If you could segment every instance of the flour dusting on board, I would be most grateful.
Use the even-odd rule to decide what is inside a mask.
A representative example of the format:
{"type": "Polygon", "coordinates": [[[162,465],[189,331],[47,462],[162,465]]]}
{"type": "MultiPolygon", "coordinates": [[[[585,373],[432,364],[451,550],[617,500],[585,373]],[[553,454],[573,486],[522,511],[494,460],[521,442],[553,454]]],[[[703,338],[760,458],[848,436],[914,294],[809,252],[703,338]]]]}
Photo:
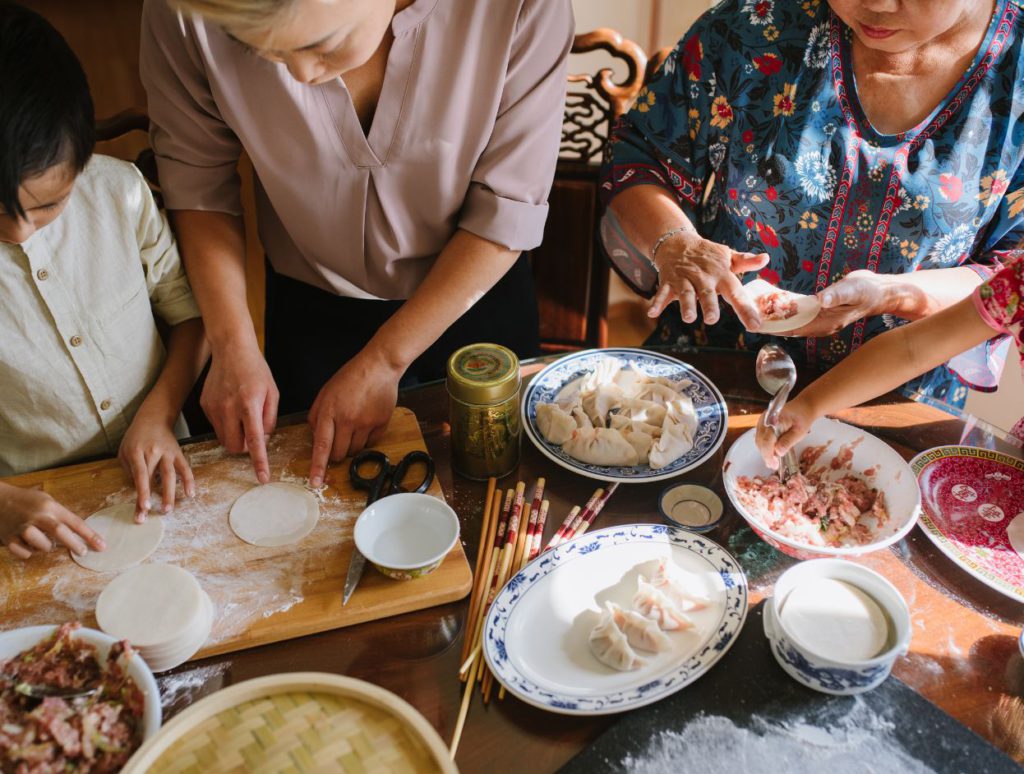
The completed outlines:
{"type": "Polygon", "coordinates": [[[846,714],[822,724],[822,719],[796,715],[787,722],[777,724],[755,716],[749,728],[738,727],[727,717],[708,715],[691,720],[681,731],[664,731],[652,740],[645,751],[637,756],[626,756],[620,767],[634,774],[661,774],[668,771],[685,771],[689,774],[719,774],[723,771],[741,771],[745,774],[771,774],[827,771],[831,774],[862,774],[866,772],[904,772],[908,774],[934,774],[933,770],[905,752],[893,735],[894,726],[892,722],[876,714],[860,699],[856,699],[853,708],[846,714]]]}
{"type": "MultiPolygon", "coordinates": [[[[231,456],[212,443],[188,454],[196,480],[195,498],[179,500],[172,514],[149,516],[166,520],[164,539],[148,561],[178,564],[193,573],[213,602],[216,612],[209,647],[246,632],[255,621],[279,614],[302,602],[305,578],[323,578],[342,565],[343,545],[350,542],[355,519],[365,504],[362,494],[343,496],[328,485],[316,493],[322,515],[314,531],[298,544],[271,549],[241,543],[229,528],[228,513],[235,500],[257,484],[248,456],[231,456]]],[[[19,626],[79,619],[92,626],[97,596],[116,573],[94,573],[71,563],[64,552],[35,559],[46,566],[36,582],[28,583],[27,562],[0,562],[0,574],[5,592],[0,602],[24,611],[13,624],[19,626]],[[46,602],[25,605],[25,597],[46,602]],[[15,593],[24,595],[21,600],[11,597],[15,593]]],[[[307,486],[306,468],[291,462],[308,456],[310,439],[307,432],[276,433],[267,444],[272,479],[307,486]]],[[[114,503],[135,501],[134,489],[124,486],[99,501],[83,502],[75,490],[55,494],[70,507],[84,515],[114,503]]],[[[154,505],[160,497],[154,492],[154,505]]]]}

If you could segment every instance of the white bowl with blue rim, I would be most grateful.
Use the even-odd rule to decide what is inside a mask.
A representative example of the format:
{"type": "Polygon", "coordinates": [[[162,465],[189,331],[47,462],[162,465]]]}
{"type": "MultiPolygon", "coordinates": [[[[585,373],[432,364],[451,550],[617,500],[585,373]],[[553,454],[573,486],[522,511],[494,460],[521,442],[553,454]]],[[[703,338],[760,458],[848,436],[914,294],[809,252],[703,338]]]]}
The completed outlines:
{"type": "Polygon", "coordinates": [[[723,515],[724,507],[722,500],[714,491],[702,485],[681,483],[670,485],[660,495],[658,504],[659,510],[665,520],[674,525],[692,532],[702,533],[710,531],[718,526],[723,515]]]}
{"type": "Polygon", "coordinates": [[[728,411],[723,395],[709,378],[691,366],[677,359],[660,353],[634,348],[608,348],[583,351],[571,354],[552,363],[535,375],[525,389],[521,405],[523,426],[528,438],[548,458],[562,467],[587,477],[604,481],[624,483],[644,483],[669,479],[693,469],[707,461],[724,442],[728,423],[728,411]],[[698,418],[698,428],[691,450],[663,468],[653,469],[648,465],[626,466],[604,466],[585,463],[570,456],[559,446],[547,441],[537,426],[536,411],[538,403],[553,403],[566,385],[595,370],[599,362],[610,357],[618,358],[628,367],[653,377],[663,377],[676,383],[689,382],[682,391],[692,399],[698,418]]]}
{"type": "Polygon", "coordinates": [[[747,578],[735,557],[709,538],[666,525],[640,524],[606,528],[588,533],[542,554],[511,579],[492,603],[484,627],[484,656],[496,679],[522,701],[552,712],[573,715],[599,715],[616,713],[651,704],[684,688],[712,668],[733,644],[746,619],[748,603],[747,578]],[[630,609],[640,574],[654,573],[661,559],[669,560],[710,603],[703,610],[687,613],[695,627],[686,631],[668,632],[672,647],[659,654],[642,653],[646,663],[635,671],[619,672],[599,662],[590,650],[588,638],[606,601],[630,609]]]}
{"type": "Polygon", "coordinates": [[[785,672],[802,685],[820,692],[833,695],[854,695],[871,690],[879,685],[888,677],[897,658],[907,653],[911,637],[911,620],[908,606],[899,591],[880,574],[853,562],[839,559],[816,559],[802,562],[785,571],[775,584],[773,595],[764,602],[763,625],[774,657],[785,672]],[[884,648],[872,658],[853,660],[837,658],[832,654],[818,652],[801,641],[787,625],[782,612],[788,597],[795,589],[804,585],[820,583],[823,578],[840,581],[863,592],[881,608],[889,627],[884,648]]]}

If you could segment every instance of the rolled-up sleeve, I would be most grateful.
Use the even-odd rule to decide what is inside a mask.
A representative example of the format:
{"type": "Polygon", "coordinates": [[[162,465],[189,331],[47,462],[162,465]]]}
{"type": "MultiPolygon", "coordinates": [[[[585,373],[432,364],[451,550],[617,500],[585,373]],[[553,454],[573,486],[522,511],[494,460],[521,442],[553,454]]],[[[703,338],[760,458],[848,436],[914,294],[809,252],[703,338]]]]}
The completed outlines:
{"type": "Polygon", "coordinates": [[[717,111],[732,111],[726,103],[712,104],[709,84],[714,82],[714,61],[707,55],[717,44],[709,34],[705,17],[698,21],[670,54],[648,85],[641,90],[632,109],[615,124],[602,168],[601,195],[606,204],[620,192],[637,185],[658,185],[670,191],[692,222],[702,199],[705,182],[712,171],[708,151],[709,137],[716,121],[717,111]]]}
{"type": "Polygon", "coordinates": [[[136,188],[131,192],[130,199],[138,203],[132,209],[137,213],[136,236],[151,306],[155,315],[171,326],[200,317],[200,311],[192,293],[170,226],[164,213],[159,210],[141,174],[132,166],[138,179],[136,188]]]}
{"type": "Polygon", "coordinates": [[[529,250],[541,244],[548,208],[548,198],[558,157],[567,85],[567,60],[574,34],[574,21],[570,0],[528,0],[522,8],[513,41],[497,117],[490,140],[475,167],[459,221],[459,227],[513,250],[529,250]]]}
{"type": "Polygon", "coordinates": [[[237,168],[242,146],[234,133],[222,119],[208,81],[200,52],[199,29],[183,14],[172,10],[165,0],[145,0],[142,17],[140,75],[147,94],[152,144],[156,155],[162,192],[168,208],[174,210],[204,210],[241,215],[240,186],[237,168]]]}

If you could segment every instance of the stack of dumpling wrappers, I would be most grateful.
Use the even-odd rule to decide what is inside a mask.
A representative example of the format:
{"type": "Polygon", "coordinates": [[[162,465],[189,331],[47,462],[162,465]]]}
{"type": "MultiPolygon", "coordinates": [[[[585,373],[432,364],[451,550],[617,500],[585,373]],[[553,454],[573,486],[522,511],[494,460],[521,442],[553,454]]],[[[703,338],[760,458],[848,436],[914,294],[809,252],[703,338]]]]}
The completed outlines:
{"type": "Polygon", "coordinates": [[[656,572],[650,580],[641,575],[633,599],[633,610],[625,610],[611,602],[606,602],[601,618],[589,636],[590,649],[596,658],[609,667],[622,671],[631,671],[646,665],[646,660],[638,654],[637,650],[657,654],[672,648],[671,638],[664,632],[681,631],[693,628],[694,624],[686,614],[707,607],[709,600],[689,592],[679,578],[673,576],[669,560],[662,559],[656,572]]]}
{"type": "Polygon", "coordinates": [[[537,427],[549,443],[560,446],[566,454],[581,462],[594,465],[630,467],[647,464],[653,469],[664,468],[691,450],[698,425],[697,415],[691,399],[683,391],[693,383],[685,379],[678,382],[662,377],[652,377],[628,367],[617,358],[610,357],[600,360],[595,370],[564,386],[553,403],[538,403],[536,410],[537,427]]]}

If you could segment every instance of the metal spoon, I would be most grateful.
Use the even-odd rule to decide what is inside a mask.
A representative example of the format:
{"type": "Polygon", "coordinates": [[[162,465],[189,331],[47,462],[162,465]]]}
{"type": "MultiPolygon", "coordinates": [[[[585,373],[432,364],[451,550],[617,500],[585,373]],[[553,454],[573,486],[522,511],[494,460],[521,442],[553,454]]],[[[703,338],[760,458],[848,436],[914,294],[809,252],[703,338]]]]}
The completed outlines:
{"type": "MultiPolygon", "coordinates": [[[[779,414],[796,382],[796,371],[794,362],[782,348],[773,344],[767,344],[760,349],[756,359],[755,370],[758,383],[768,393],[773,396],[765,413],[765,424],[779,435],[777,424],[779,414]]],[[[799,473],[799,466],[795,451],[791,450],[782,457],[779,472],[780,477],[784,480],[799,473]]]]}
{"type": "Polygon", "coordinates": [[[14,692],[33,699],[57,698],[68,699],[84,697],[95,694],[99,689],[99,685],[82,688],[60,688],[52,686],[34,685],[20,681],[17,677],[0,673],[0,679],[14,684],[14,692]]]}

